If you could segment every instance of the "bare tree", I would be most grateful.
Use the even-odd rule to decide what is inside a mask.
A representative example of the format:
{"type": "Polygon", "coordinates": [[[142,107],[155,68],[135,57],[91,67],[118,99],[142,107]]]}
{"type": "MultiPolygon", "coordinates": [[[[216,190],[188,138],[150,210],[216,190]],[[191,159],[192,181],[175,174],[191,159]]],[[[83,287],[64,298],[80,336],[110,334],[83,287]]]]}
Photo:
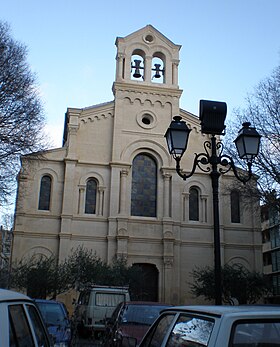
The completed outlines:
{"type": "Polygon", "coordinates": [[[0,202],[7,202],[16,187],[15,180],[19,167],[19,161],[20,155],[40,151],[44,149],[43,130],[45,123],[43,108],[39,96],[39,92],[37,87],[35,74],[31,72],[30,68],[27,62],[27,47],[18,42],[11,37],[10,28],[8,24],[0,21],[0,202]]]}
{"type": "Polygon", "coordinates": [[[14,214],[12,213],[4,213],[2,216],[2,220],[0,220],[0,223],[1,221],[3,227],[7,230],[11,230],[13,228],[14,220],[14,214]]]}
{"type": "MultiPolygon", "coordinates": [[[[235,109],[236,120],[229,124],[229,138],[233,139],[233,134],[237,135],[237,131],[243,121],[250,121],[252,124],[262,136],[260,152],[254,163],[254,173],[259,176],[258,183],[260,196],[265,204],[273,204],[280,212],[280,134],[280,66],[275,68],[270,76],[260,82],[253,91],[252,93],[247,96],[245,109],[235,109]]],[[[234,157],[236,151],[232,150],[228,147],[234,157]]]]}

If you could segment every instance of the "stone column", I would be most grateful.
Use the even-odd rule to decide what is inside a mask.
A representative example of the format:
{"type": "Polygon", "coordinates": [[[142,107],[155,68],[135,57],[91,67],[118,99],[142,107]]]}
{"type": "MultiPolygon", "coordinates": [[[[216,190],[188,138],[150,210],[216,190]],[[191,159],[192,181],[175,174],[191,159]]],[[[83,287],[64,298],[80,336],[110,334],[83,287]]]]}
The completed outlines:
{"type": "Polygon", "coordinates": [[[163,173],[164,186],[163,197],[163,217],[165,218],[169,218],[170,216],[170,184],[171,174],[167,173],[163,173]]]}
{"type": "MultiPolygon", "coordinates": [[[[74,160],[69,160],[65,159],[65,171],[63,193],[62,207],[61,222],[59,238],[59,261],[63,260],[69,252],[70,242],[69,243],[72,233],[72,223],[74,208],[73,195],[74,197],[74,183],[73,185],[75,175],[76,161],[74,160]]],[[[75,209],[76,212],[76,206],[75,209]]]]}
{"type": "Polygon", "coordinates": [[[152,72],[151,68],[152,70],[152,58],[151,56],[147,56],[145,57],[144,68],[145,68],[144,75],[144,81],[146,82],[150,82],[151,80],[152,72]]]}
{"type": "Polygon", "coordinates": [[[103,214],[103,208],[104,202],[103,204],[104,198],[104,192],[105,188],[103,187],[99,187],[98,190],[98,202],[97,206],[98,210],[96,212],[98,216],[102,216],[103,214]]]}
{"type": "Polygon", "coordinates": [[[126,205],[127,183],[128,169],[122,169],[120,173],[121,177],[120,188],[120,204],[119,213],[122,215],[126,215],[127,210],[126,212],[127,207],[126,205]]]}
{"type": "Polygon", "coordinates": [[[85,205],[84,207],[85,195],[85,187],[84,185],[80,185],[79,188],[79,195],[78,210],[78,214],[82,214],[84,213],[84,209],[85,205]]]}
{"type": "Polygon", "coordinates": [[[183,195],[183,221],[188,221],[189,219],[189,194],[188,192],[184,192],[183,195]]]}
{"type": "Polygon", "coordinates": [[[124,71],[123,71],[125,67],[124,68],[123,58],[124,60],[124,55],[121,53],[120,52],[116,58],[117,62],[116,67],[116,81],[119,81],[123,79],[124,77],[124,71]]]}
{"type": "Polygon", "coordinates": [[[164,301],[168,303],[171,303],[171,292],[173,280],[173,274],[174,270],[173,266],[174,258],[174,240],[172,232],[168,231],[164,233],[163,244],[163,251],[164,273],[164,301]]]}
{"type": "Polygon", "coordinates": [[[205,223],[207,222],[207,196],[205,195],[201,195],[201,213],[200,220],[205,223]]]}
{"type": "MultiPolygon", "coordinates": [[[[127,258],[128,251],[128,247],[129,237],[126,229],[125,229],[121,227],[118,229],[117,236],[117,256],[120,257],[125,257],[127,258]]],[[[122,223],[122,221],[118,221],[118,224],[121,225],[122,223]]]]}
{"type": "Polygon", "coordinates": [[[175,86],[179,85],[178,84],[178,70],[179,60],[174,60],[172,64],[172,84],[175,86]]]}

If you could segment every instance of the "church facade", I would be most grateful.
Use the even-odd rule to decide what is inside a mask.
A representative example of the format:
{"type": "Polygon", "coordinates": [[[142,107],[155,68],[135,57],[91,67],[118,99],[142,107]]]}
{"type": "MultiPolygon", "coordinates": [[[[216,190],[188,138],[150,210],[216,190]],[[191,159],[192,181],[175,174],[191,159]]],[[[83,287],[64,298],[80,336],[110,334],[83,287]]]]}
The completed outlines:
{"type": "MultiPolygon", "coordinates": [[[[115,256],[125,256],[129,265],[137,264],[150,273],[152,278],[149,298],[174,304],[200,303],[202,298],[194,299],[189,292],[190,273],[194,268],[214,264],[213,210],[211,180],[209,174],[198,170],[192,177],[184,181],[176,173],[174,159],[169,155],[164,135],[173,117],[179,114],[192,130],[189,141],[189,147],[182,160],[182,167],[187,171],[191,171],[194,154],[203,151],[203,143],[210,138],[201,132],[198,117],[180,108],[180,98],[182,91],[178,85],[179,53],[181,46],[172,42],[151,25],[147,26],[125,37],[117,37],[116,76],[113,85],[114,101],[83,108],[68,108],[65,117],[65,126],[62,147],[44,152],[42,159],[33,154],[23,157],[18,182],[18,192],[14,233],[13,260],[37,254],[46,256],[55,255],[60,261],[67,257],[70,250],[82,245],[91,250],[109,264],[115,256]]],[[[262,251],[260,221],[256,213],[258,202],[254,202],[244,209],[241,190],[232,192],[228,187],[235,178],[229,173],[220,178],[220,231],[222,264],[243,264],[250,270],[262,271],[262,251]]]]}

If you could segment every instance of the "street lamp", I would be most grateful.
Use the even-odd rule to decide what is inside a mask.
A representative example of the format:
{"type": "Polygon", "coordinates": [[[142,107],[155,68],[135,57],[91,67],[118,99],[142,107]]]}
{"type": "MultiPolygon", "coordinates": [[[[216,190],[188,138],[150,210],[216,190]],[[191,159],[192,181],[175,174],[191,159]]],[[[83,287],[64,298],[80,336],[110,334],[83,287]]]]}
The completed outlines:
{"type": "Polygon", "coordinates": [[[187,174],[182,172],[180,165],[181,158],[186,150],[191,129],[189,129],[185,121],[179,116],[175,116],[165,134],[166,139],[169,152],[176,161],[176,173],[184,180],[190,177],[194,174],[197,167],[204,172],[209,173],[211,177],[213,197],[214,244],[215,293],[215,305],[222,305],[221,270],[220,239],[219,204],[219,177],[232,169],[237,179],[244,183],[250,180],[252,176],[252,163],[254,159],[258,154],[261,136],[258,133],[255,128],[251,127],[249,122],[243,123],[243,126],[238,133],[238,137],[234,141],[238,151],[239,157],[246,160],[248,168],[247,175],[239,175],[238,171],[231,157],[223,153],[224,147],[220,140],[217,141],[216,135],[224,135],[227,108],[226,103],[214,101],[200,100],[200,110],[201,132],[205,134],[211,134],[211,139],[204,142],[204,153],[195,153],[192,170],[187,174]]]}

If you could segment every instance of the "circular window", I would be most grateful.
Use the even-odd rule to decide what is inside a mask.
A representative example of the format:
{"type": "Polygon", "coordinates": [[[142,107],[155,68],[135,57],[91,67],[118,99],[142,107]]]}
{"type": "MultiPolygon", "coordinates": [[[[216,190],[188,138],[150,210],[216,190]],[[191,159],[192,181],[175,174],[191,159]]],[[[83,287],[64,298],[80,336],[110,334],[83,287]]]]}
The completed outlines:
{"type": "Polygon", "coordinates": [[[143,115],[142,122],[146,125],[147,125],[151,124],[152,120],[150,116],[151,115],[145,115],[144,117],[143,115]]]}
{"type": "Polygon", "coordinates": [[[141,127],[146,129],[150,129],[156,126],[156,117],[153,115],[149,113],[142,113],[137,116],[137,122],[141,127]]]}
{"type": "Polygon", "coordinates": [[[154,41],[154,37],[150,34],[148,34],[144,37],[144,41],[147,43],[152,43],[154,41]]]}

